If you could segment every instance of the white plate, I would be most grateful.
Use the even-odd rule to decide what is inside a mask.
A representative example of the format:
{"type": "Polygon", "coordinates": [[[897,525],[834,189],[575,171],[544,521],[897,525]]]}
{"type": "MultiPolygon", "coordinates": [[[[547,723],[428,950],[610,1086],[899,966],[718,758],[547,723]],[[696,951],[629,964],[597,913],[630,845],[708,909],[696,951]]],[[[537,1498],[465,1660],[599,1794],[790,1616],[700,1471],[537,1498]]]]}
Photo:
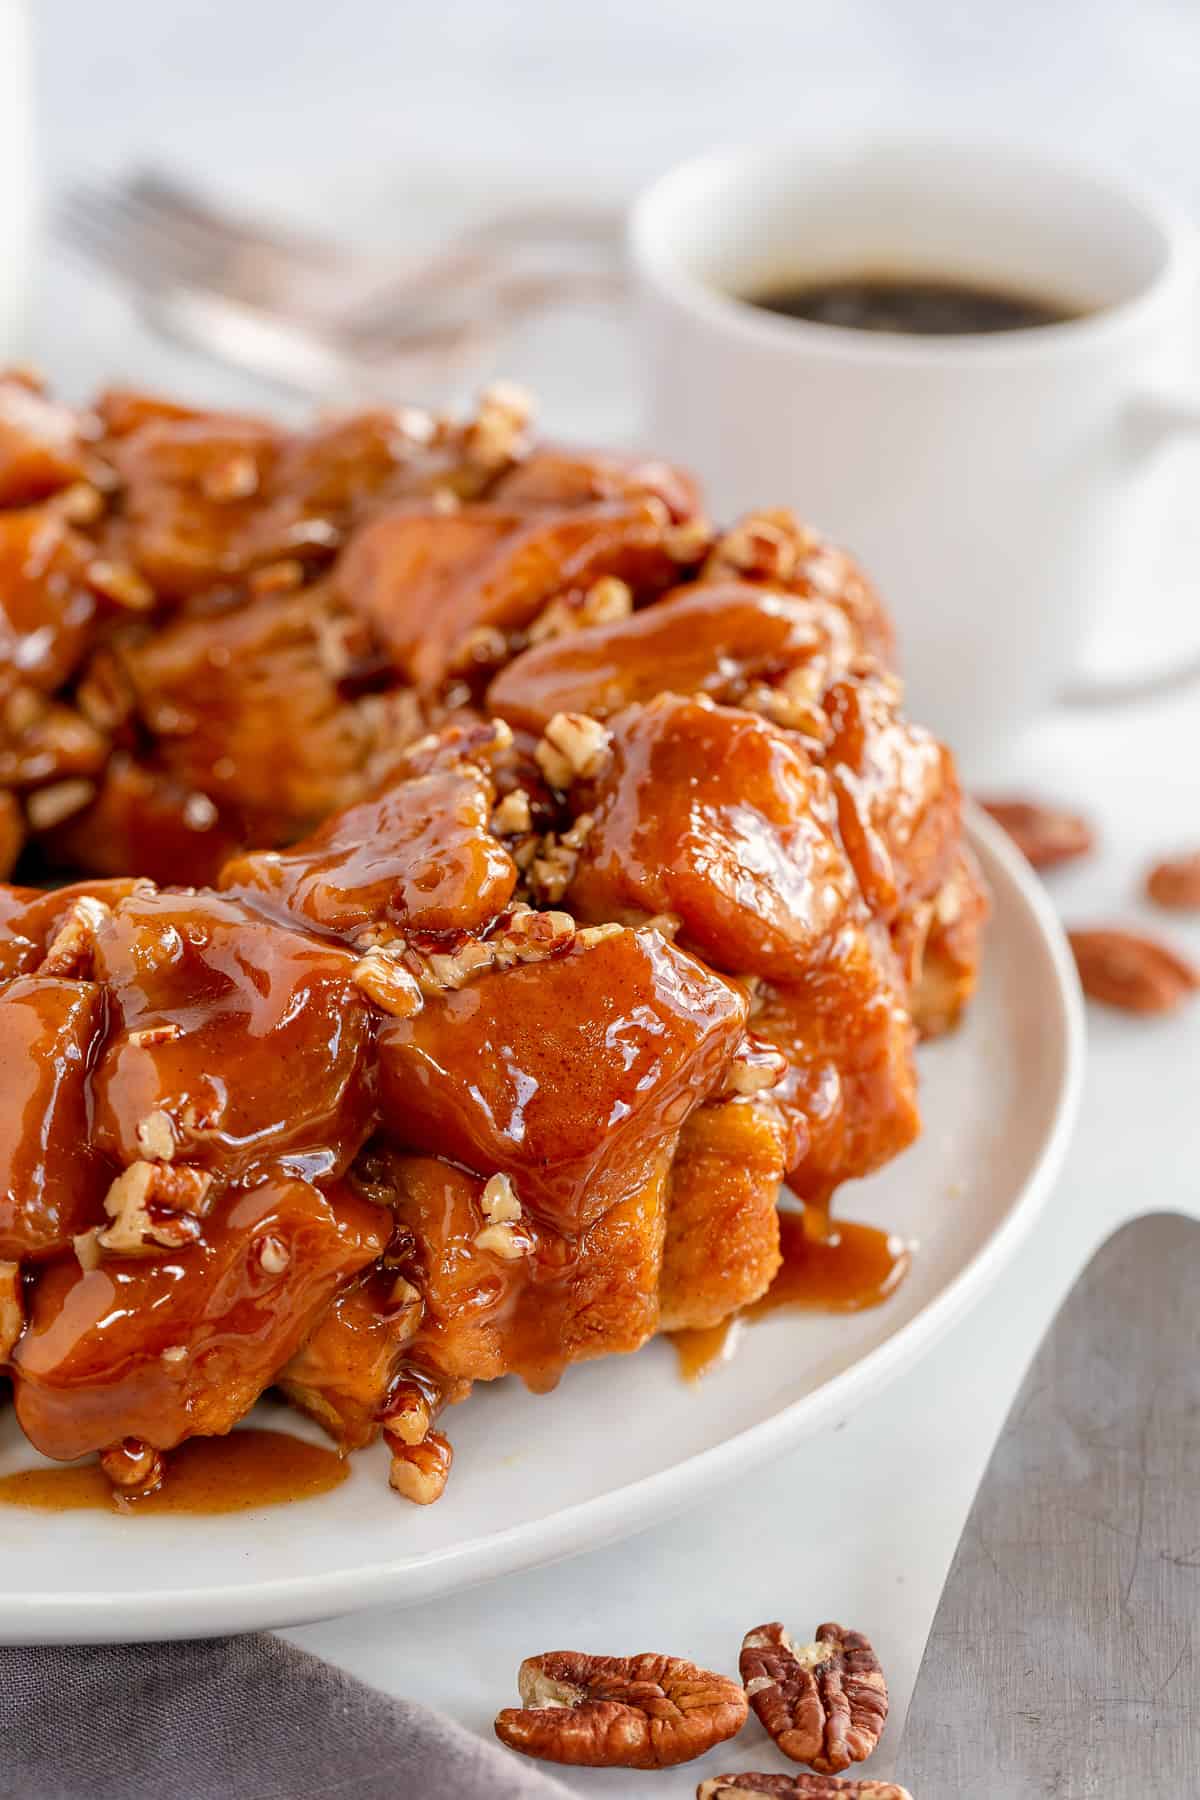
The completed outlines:
{"type": "MultiPolygon", "coordinates": [[[[863,1314],[831,1317],[781,1312],[746,1330],[735,1360],[693,1386],[680,1382],[667,1344],[572,1369],[553,1395],[534,1398],[513,1381],[482,1387],[450,1417],[456,1468],[443,1501],[416,1509],[389,1493],[382,1449],[355,1457],[352,1478],[330,1494],[292,1506],[220,1516],[125,1518],[96,1511],[51,1514],[6,1507],[0,1532],[0,1642],[32,1642],[175,1637],[299,1623],[374,1606],[416,1602],[606,1543],[648,1525],[840,1417],[923,1353],[984,1292],[1031,1226],[1058,1173],[1076,1110],[1083,1057],[1082,1011],[1070,952],[1036,879],[992,823],[973,815],[970,830],[992,891],[994,907],[981,990],[960,1033],[922,1052],[924,1135],[913,1151],[842,1199],[843,1212],[918,1240],[912,1273],[891,1302],[863,1314]]],[[[0,1430],[0,1471],[34,1463],[9,1414],[0,1430]]]]}

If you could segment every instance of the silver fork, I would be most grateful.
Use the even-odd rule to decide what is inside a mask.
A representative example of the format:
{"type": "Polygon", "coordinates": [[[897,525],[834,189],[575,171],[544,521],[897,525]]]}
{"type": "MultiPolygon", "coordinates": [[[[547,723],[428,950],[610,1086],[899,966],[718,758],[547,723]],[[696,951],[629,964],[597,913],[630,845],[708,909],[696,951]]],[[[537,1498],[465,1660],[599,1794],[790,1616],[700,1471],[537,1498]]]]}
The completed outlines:
{"type": "Polygon", "coordinates": [[[369,385],[378,388],[389,371],[401,380],[451,366],[530,314],[571,301],[618,296],[625,285],[619,258],[621,219],[617,212],[548,206],[514,209],[461,232],[430,256],[393,263],[351,252],[319,237],[224,212],[182,183],[157,171],[144,171],[122,181],[82,185],[66,193],[56,210],[56,228],[67,245],[128,284],[156,326],[212,354],[310,394],[369,385]]]}

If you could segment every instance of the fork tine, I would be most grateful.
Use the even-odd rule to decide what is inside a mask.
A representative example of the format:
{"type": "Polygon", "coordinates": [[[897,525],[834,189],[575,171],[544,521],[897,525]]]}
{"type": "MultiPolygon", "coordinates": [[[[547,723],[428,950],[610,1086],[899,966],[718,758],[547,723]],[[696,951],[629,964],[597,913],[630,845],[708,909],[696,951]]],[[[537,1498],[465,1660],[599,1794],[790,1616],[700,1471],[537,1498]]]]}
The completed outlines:
{"type": "Polygon", "coordinates": [[[141,232],[164,238],[174,246],[179,256],[189,258],[197,270],[212,266],[213,260],[223,261],[238,248],[237,241],[230,231],[222,229],[212,220],[200,220],[166,203],[135,178],[116,182],[110,190],[111,204],[141,232]]]}
{"type": "Polygon", "coordinates": [[[146,208],[167,221],[178,221],[222,244],[234,243],[277,256],[289,263],[299,263],[324,270],[337,265],[344,254],[340,248],[326,239],[239,212],[230,214],[216,208],[199,191],[174,175],[152,168],[136,170],[126,184],[131,195],[136,197],[146,208]]]}
{"type": "Polygon", "coordinates": [[[237,258],[252,251],[257,255],[261,249],[259,241],[233,219],[217,215],[181,190],[177,196],[167,183],[152,175],[148,177],[136,175],[115,190],[120,203],[140,220],[143,228],[163,234],[194,257],[201,268],[227,267],[237,258]]]}
{"type": "Polygon", "coordinates": [[[162,279],[159,271],[149,269],[139,243],[104,207],[91,202],[89,197],[72,194],[62,198],[56,203],[53,219],[56,234],[70,250],[109,271],[144,282],[162,279]]]}
{"type": "Polygon", "coordinates": [[[222,213],[185,184],[150,168],[124,179],[81,184],[60,197],[55,210],[56,229],[72,249],[114,273],[147,298],[173,305],[181,331],[226,355],[245,363],[266,347],[278,363],[273,336],[292,345],[285,360],[296,371],[295,342],[302,340],[304,372],[333,363],[366,366],[455,358],[520,318],[561,298],[612,293],[617,279],[613,270],[525,273],[508,266],[500,240],[520,223],[552,234],[577,222],[577,215],[532,210],[497,223],[495,246],[465,234],[425,259],[377,277],[365,292],[348,279],[354,258],[344,259],[323,244],[222,213]],[[331,269],[339,292],[330,292],[331,269]]]}
{"type": "Polygon", "coordinates": [[[156,220],[119,189],[93,185],[73,189],[60,199],[56,211],[56,223],[63,235],[96,259],[117,266],[145,281],[186,280],[214,271],[215,253],[211,247],[201,248],[185,236],[160,229],[156,220]]]}
{"type": "Polygon", "coordinates": [[[184,188],[152,172],[111,183],[97,182],[74,189],[58,203],[57,221],[64,236],[93,259],[142,285],[188,286],[287,316],[299,313],[312,294],[312,282],[329,272],[322,263],[341,268],[336,256],[306,261],[277,246],[260,243],[251,229],[207,209],[184,188]]]}

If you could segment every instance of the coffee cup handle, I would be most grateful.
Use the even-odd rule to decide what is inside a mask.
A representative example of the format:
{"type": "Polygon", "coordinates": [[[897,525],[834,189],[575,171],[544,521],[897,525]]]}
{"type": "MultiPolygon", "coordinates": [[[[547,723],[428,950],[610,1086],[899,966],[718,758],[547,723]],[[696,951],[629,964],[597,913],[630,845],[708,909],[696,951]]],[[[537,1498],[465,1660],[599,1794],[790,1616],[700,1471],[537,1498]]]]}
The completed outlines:
{"type": "MultiPolygon", "coordinates": [[[[1156,669],[1133,671],[1124,676],[1081,678],[1072,681],[1059,695],[1060,704],[1078,707],[1109,706],[1166,695],[1200,681],[1200,646],[1176,657],[1156,669]]],[[[1149,455],[1178,437],[1200,437],[1200,394],[1183,392],[1160,396],[1146,395],[1131,410],[1126,422],[1135,455],[1149,455]]]]}

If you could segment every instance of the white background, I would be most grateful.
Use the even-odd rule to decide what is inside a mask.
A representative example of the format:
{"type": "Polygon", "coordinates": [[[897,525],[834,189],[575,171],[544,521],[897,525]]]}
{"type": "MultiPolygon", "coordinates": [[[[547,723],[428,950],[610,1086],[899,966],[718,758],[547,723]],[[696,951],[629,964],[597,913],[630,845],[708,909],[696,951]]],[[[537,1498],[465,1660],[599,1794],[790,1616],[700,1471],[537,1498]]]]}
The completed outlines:
{"type": "MultiPolygon", "coordinates": [[[[611,199],[684,152],[712,141],[828,121],[963,123],[1090,154],[1157,180],[1200,209],[1200,11],[1192,3],[1014,0],[1003,6],[851,0],[809,6],[786,0],[707,1],[441,0],[441,4],[103,0],[38,0],[35,98],[41,193],[152,156],[232,195],[384,247],[437,233],[439,222],[548,187],[611,199]]],[[[1033,1243],[984,1305],[919,1370],[833,1431],[694,1513],[622,1546],[433,1607],[310,1628],[294,1636],[382,1686],[431,1701],[481,1730],[513,1694],[518,1660],[536,1648],[665,1649],[729,1669],[745,1626],[778,1615],[802,1630],[829,1616],[870,1631],[889,1673],[900,1718],[964,1513],[1012,1394],[1047,1318],[1090,1249],[1118,1219],[1149,1208],[1200,1210],[1199,1008],[1149,1025],[1095,1013],[1083,1121],[1067,1172],[1033,1243]]],[[[1100,821],[1105,845],[1097,860],[1055,878],[1054,891],[1069,918],[1142,917],[1135,891],[1145,862],[1172,844],[1200,844],[1197,702],[1191,698],[1119,715],[1061,715],[1012,750],[1009,784],[1082,804],[1100,821]]],[[[150,339],[106,285],[49,251],[39,261],[30,349],[72,396],[116,375],[177,384],[202,397],[246,398],[238,379],[150,339]]],[[[628,349],[611,321],[577,321],[519,353],[517,372],[540,381],[550,417],[582,434],[621,436],[636,428],[628,349]]],[[[581,1794],[684,1796],[715,1762],[670,1776],[576,1775],[581,1794]]],[[[752,1727],[723,1767],[774,1766],[752,1727]]],[[[1173,929],[1200,956],[1200,925],[1173,929]]],[[[1177,618],[1193,612],[1182,568],[1177,618]]],[[[620,1443],[602,1443],[596,1457],[619,1460],[620,1443]]],[[[886,1773],[898,1731],[877,1760],[886,1773]]]]}

